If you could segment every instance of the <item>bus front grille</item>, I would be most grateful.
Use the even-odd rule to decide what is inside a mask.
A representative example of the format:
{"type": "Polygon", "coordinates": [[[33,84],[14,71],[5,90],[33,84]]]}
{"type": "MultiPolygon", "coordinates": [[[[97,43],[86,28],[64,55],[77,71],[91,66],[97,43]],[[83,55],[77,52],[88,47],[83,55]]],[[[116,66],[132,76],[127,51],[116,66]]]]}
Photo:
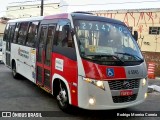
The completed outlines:
{"type": "Polygon", "coordinates": [[[134,94],[130,96],[112,96],[113,102],[115,103],[119,103],[130,102],[136,100],[137,96],[137,94],[134,94]]]}
{"type": "Polygon", "coordinates": [[[113,90],[129,89],[139,88],[140,80],[141,79],[132,79],[130,80],[114,80],[108,81],[110,89],[113,90]],[[128,86],[127,87],[123,84],[126,82],[128,82],[128,86]]]}

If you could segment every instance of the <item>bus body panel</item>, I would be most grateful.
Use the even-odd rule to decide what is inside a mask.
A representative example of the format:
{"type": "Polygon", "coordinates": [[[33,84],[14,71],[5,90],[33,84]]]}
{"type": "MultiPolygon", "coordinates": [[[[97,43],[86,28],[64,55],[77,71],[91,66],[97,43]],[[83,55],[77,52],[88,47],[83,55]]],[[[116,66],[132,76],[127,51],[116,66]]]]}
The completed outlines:
{"type": "Polygon", "coordinates": [[[11,51],[11,61],[14,60],[15,60],[16,64],[17,72],[27,78],[31,81],[35,83],[36,83],[35,78],[35,70],[36,54],[36,50],[33,48],[29,47],[25,47],[21,45],[13,44],[12,42],[11,46],[12,50],[11,51]]]}
{"type": "MultiPolygon", "coordinates": [[[[54,74],[59,74],[57,75],[64,76],[62,77],[66,80],[69,87],[68,91],[71,99],[71,104],[75,106],[79,105],[78,104],[78,97],[77,99],[78,93],[78,74],[77,61],[72,60],[60,54],[56,53],[52,53],[52,76],[54,76],[54,74]]],[[[55,80],[51,81],[54,82],[54,81],[55,80]]],[[[59,79],[61,79],[60,77],[59,79]]],[[[53,89],[54,91],[54,88],[53,89]]]]}
{"type": "Polygon", "coordinates": [[[145,73],[147,73],[145,68],[145,64],[136,65],[132,66],[111,66],[101,65],[91,62],[84,60],[83,59],[83,64],[85,73],[85,77],[90,78],[101,80],[117,80],[115,79],[119,80],[130,79],[142,78],[146,78],[147,74],[145,73]],[[109,69],[113,69],[114,73],[113,76],[107,75],[107,70],[109,69]]]}
{"type": "MultiPolygon", "coordinates": [[[[134,88],[133,90],[133,94],[136,94],[135,100],[126,102],[116,103],[113,102],[113,99],[120,99],[120,92],[124,90],[131,90],[129,89],[123,89],[123,88],[116,90],[111,90],[111,86],[108,84],[115,81],[121,81],[123,80],[124,82],[130,80],[128,79],[132,80],[137,79],[137,77],[131,78],[127,78],[123,79],[119,78],[111,79],[103,79],[99,78],[94,80],[103,80],[104,85],[105,89],[106,90],[103,90],[92,84],[85,81],[83,76],[78,76],[78,102],[79,100],[78,105],[80,108],[96,110],[107,109],[116,109],[128,107],[136,105],[142,103],[145,99],[145,94],[147,90],[148,82],[144,87],[142,84],[143,79],[146,77],[146,72],[144,75],[144,78],[139,78],[139,84],[138,88],[134,88]],[[90,105],[89,102],[90,97],[95,99],[95,103],[94,105],[90,105]],[[82,88],[84,89],[81,89],[82,88]]],[[[145,62],[138,66],[141,68],[142,68],[145,66],[145,62]]],[[[94,73],[93,69],[92,71],[94,74],[97,70],[96,69],[94,73]]],[[[124,69],[128,68],[128,66],[125,68],[124,66],[124,69]]],[[[119,84],[119,83],[120,82],[116,83],[119,84]]],[[[133,67],[132,65],[131,67],[133,67]]],[[[111,66],[110,68],[112,68],[111,66]]],[[[126,74],[125,72],[124,74],[126,74]]],[[[121,87],[123,87],[122,85],[121,87]]],[[[136,66],[135,67],[136,69],[136,66]]],[[[106,75],[106,72],[105,73],[106,75]]]]}
{"type": "Polygon", "coordinates": [[[105,91],[91,84],[84,81],[83,80],[81,76],[79,76],[79,83],[78,81],[79,88],[83,87],[83,89],[78,89],[79,93],[78,94],[78,102],[79,100],[78,106],[81,108],[93,110],[100,110],[115,109],[124,108],[136,105],[141,103],[145,100],[144,95],[145,94],[147,89],[147,85],[144,87],[142,87],[142,81],[141,79],[140,86],[138,93],[137,93],[138,95],[136,99],[136,100],[128,102],[120,103],[114,103],[112,99],[112,95],[108,84],[108,81],[104,81],[104,84],[106,89],[105,91]],[[89,100],[90,98],[94,98],[95,100],[95,105],[91,105],[89,104],[89,100]]]}

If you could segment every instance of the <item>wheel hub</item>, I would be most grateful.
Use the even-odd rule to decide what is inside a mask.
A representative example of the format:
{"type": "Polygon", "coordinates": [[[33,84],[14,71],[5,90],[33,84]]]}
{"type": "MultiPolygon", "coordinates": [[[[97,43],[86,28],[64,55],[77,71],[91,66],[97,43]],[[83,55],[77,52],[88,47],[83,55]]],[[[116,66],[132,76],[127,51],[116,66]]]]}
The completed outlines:
{"type": "Polygon", "coordinates": [[[57,99],[59,100],[62,105],[66,105],[65,104],[67,101],[66,91],[65,90],[61,90],[59,93],[59,95],[57,95],[57,99]]]}

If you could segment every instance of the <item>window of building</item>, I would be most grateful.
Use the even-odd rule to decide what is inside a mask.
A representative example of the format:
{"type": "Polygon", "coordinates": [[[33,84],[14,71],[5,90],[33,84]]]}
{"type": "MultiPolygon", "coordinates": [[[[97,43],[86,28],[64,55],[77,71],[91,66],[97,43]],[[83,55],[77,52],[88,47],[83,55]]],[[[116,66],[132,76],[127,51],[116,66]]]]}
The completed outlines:
{"type": "Polygon", "coordinates": [[[160,33],[160,27],[149,27],[149,34],[154,35],[159,35],[160,33]]]}
{"type": "Polygon", "coordinates": [[[27,37],[26,41],[26,45],[31,47],[35,47],[36,37],[37,39],[38,30],[39,22],[34,22],[30,23],[30,24],[27,37]]]}
{"type": "Polygon", "coordinates": [[[18,44],[20,44],[24,45],[25,43],[26,38],[27,34],[28,26],[29,26],[29,22],[23,22],[25,23],[21,23],[18,37],[18,44]]]}

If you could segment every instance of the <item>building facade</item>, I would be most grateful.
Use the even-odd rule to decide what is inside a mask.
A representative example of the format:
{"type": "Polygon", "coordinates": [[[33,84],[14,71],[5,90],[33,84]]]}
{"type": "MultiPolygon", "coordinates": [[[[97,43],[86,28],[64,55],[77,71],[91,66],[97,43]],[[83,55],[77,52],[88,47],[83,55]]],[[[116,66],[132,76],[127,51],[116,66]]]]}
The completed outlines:
{"type": "Polygon", "coordinates": [[[0,19],[0,47],[2,45],[3,35],[6,24],[9,19],[3,17],[1,18],[0,19]]]}
{"type": "MultiPolygon", "coordinates": [[[[40,16],[41,6],[41,2],[39,1],[28,1],[30,2],[16,3],[10,3],[7,7],[6,13],[6,17],[13,19],[19,18],[23,18],[30,17],[40,16]]],[[[44,8],[43,12],[44,10],[43,14],[44,16],[47,15],[60,13],[60,11],[59,7],[60,3],[59,0],[52,0],[54,1],[48,0],[50,1],[44,1],[44,8]]]]}

